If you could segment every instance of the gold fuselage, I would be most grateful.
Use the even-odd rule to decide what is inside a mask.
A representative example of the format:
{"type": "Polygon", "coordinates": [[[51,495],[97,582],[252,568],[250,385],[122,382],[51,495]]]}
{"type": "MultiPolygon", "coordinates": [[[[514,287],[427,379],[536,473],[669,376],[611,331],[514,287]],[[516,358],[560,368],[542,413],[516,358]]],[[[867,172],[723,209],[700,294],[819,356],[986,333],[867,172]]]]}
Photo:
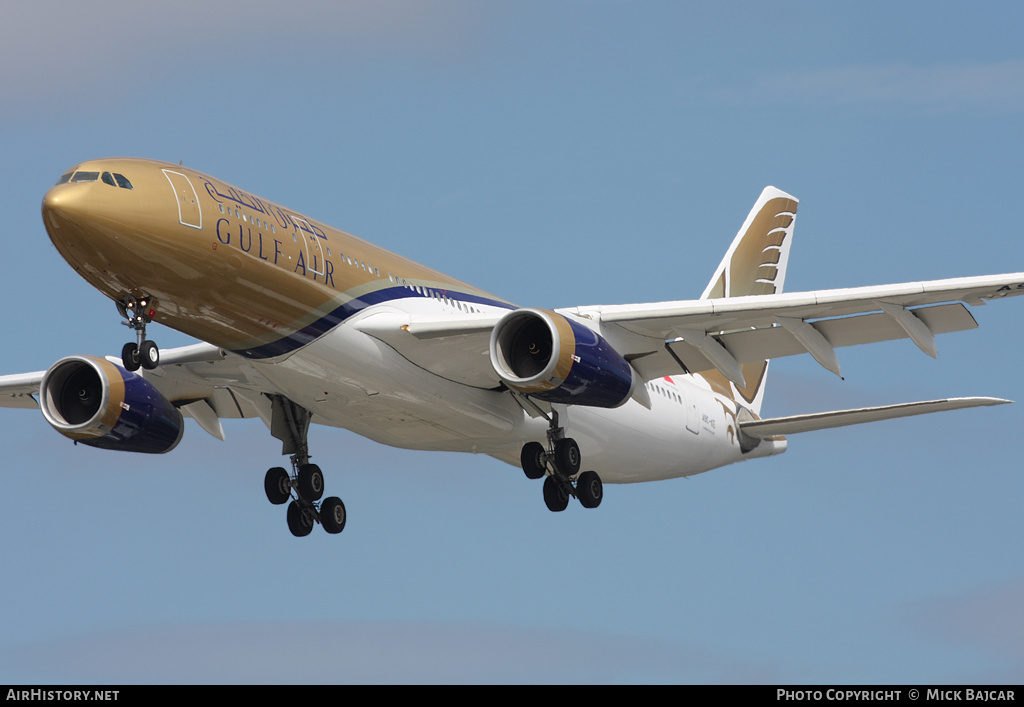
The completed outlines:
{"type": "Polygon", "coordinates": [[[43,198],[43,219],[50,238],[62,256],[87,281],[113,300],[147,297],[154,303],[153,320],[220,347],[251,357],[266,358],[285,355],[307,343],[363,307],[401,297],[442,297],[468,312],[477,304],[509,305],[505,301],[372,244],[186,167],[144,159],[120,158],[85,161],[70,171],[125,175],[132,188],[123,188],[100,180],[57,183],[43,198]]]}

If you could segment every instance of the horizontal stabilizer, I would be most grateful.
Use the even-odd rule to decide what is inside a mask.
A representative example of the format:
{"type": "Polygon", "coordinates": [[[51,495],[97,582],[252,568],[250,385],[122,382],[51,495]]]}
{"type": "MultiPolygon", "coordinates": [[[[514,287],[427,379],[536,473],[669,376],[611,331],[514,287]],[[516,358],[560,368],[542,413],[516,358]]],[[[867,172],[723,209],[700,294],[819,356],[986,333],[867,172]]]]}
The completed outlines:
{"type": "Polygon", "coordinates": [[[981,406],[998,405],[1013,402],[1005,399],[986,397],[967,397],[907,403],[875,407],[853,409],[747,421],[739,423],[741,431],[750,437],[763,438],[838,427],[936,412],[981,406]]]}

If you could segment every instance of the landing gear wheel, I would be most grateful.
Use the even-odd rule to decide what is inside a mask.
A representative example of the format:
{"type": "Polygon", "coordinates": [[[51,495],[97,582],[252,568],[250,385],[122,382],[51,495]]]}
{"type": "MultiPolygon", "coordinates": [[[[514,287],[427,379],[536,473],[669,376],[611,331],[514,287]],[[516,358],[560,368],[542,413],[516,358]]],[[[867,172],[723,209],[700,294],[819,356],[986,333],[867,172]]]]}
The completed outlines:
{"type": "Polygon", "coordinates": [[[340,533],[344,529],[347,517],[345,507],[341,499],[334,497],[329,497],[321,504],[320,513],[321,522],[326,532],[333,534],[340,533]]]}
{"type": "Polygon", "coordinates": [[[582,506],[586,508],[595,508],[599,506],[603,497],[603,484],[598,474],[593,471],[585,471],[578,477],[576,490],[577,496],[582,506]]]}
{"type": "Polygon", "coordinates": [[[132,372],[138,370],[140,366],[140,361],[139,352],[137,344],[129,342],[124,345],[122,349],[122,362],[125,369],[132,372]]]}
{"type": "Polygon", "coordinates": [[[309,502],[318,501],[323,496],[324,490],[324,480],[323,475],[319,467],[315,464],[305,464],[300,467],[297,477],[297,490],[301,498],[309,502]]]}
{"type": "Polygon", "coordinates": [[[159,350],[156,344],[152,341],[147,340],[142,342],[138,355],[139,361],[144,368],[151,370],[157,368],[160,357],[159,350]]]}
{"type": "Polygon", "coordinates": [[[308,430],[313,416],[311,412],[282,395],[268,395],[271,406],[270,426],[272,435],[282,442],[282,454],[290,455],[290,473],[279,467],[271,468],[265,476],[265,489],[268,499],[273,503],[283,503],[295,497],[287,507],[287,520],[289,529],[295,537],[308,535],[317,523],[323,525],[326,532],[333,534],[341,533],[346,525],[347,513],[344,505],[338,497],[331,497],[318,504],[324,493],[324,477],[318,465],[310,463],[308,440],[308,430]]]}
{"type": "Polygon", "coordinates": [[[287,521],[289,529],[295,537],[303,537],[309,534],[312,530],[315,523],[313,512],[311,508],[303,508],[297,501],[292,501],[289,505],[287,511],[287,521]]]}
{"type": "Polygon", "coordinates": [[[529,442],[523,446],[521,453],[521,465],[526,476],[530,479],[538,479],[544,476],[546,472],[546,467],[544,459],[545,453],[544,447],[539,442],[529,442]]]}
{"type": "Polygon", "coordinates": [[[125,321],[121,322],[134,331],[136,340],[125,345],[122,350],[122,362],[125,368],[130,371],[137,371],[140,366],[151,370],[156,368],[159,363],[159,351],[155,343],[146,339],[146,325],[153,320],[156,310],[156,301],[147,295],[139,296],[127,293],[121,299],[114,301],[118,311],[125,321]]]}
{"type": "Polygon", "coordinates": [[[554,447],[555,464],[559,471],[566,476],[573,476],[579,471],[581,464],[581,455],[579,447],[575,440],[571,438],[563,438],[555,442],[554,447]]]}
{"type": "Polygon", "coordinates": [[[549,510],[553,512],[559,512],[565,510],[568,504],[569,497],[558,480],[554,477],[548,476],[545,480],[543,488],[544,501],[549,510]]]}
{"type": "Polygon", "coordinates": [[[275,467],[268,470],[265,477],[265,490],[268,500],[275,505],[280,505],[286,503],[290,498],[290,481],[288,473],[282,467],[275,467]]]}

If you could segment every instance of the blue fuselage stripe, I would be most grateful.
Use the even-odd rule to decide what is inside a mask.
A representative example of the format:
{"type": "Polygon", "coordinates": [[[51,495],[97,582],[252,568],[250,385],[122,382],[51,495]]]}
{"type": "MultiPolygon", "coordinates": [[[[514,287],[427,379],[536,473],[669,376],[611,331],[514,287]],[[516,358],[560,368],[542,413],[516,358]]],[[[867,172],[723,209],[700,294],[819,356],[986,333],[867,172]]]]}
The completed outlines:
{"type": "MultiPolygon", "coordinates": [[[[334,310],[294,333],[272,342],[248,349],[235,350],[234,353],[253,359],[271,358],[287,354],[316,340],[352,316],[368,307],[386,302],[412,298],[424,298],[429,297],[405,286],[391,286],[363,294],[341,305],[334,310]]],[[[505,302],[470,294],[437,289],[431,289],[454,301],[513,309],[513,306],[505,302]]]]}

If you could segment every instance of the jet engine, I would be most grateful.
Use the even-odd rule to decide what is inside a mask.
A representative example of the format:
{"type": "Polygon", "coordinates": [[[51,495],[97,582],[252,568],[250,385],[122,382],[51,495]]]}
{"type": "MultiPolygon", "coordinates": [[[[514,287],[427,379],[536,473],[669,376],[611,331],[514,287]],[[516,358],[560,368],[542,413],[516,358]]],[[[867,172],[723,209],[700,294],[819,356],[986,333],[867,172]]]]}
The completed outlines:
{"type": "Polygon", "coordinates": [[[144,378],[104,359],[90,356],[69,356],[58,361],[44,374],[40,387],[40,404],[44,417],[61,434],[78,442],[103,449],[150,453],[164,453],[173,449],[181,439],[184,427],[181,413],[144,378]]]}
{"type": "Polygon", "coordinates": [[[495,371],[504,383],[515,391],[550,402],[613,408],[622,405],[630,396],[634,383],[632,368],[612,346],[596,332],[553,311],[525,308],[512,311],[502,317],[492,331],[490,339],[490,360],[495,371]]]}

